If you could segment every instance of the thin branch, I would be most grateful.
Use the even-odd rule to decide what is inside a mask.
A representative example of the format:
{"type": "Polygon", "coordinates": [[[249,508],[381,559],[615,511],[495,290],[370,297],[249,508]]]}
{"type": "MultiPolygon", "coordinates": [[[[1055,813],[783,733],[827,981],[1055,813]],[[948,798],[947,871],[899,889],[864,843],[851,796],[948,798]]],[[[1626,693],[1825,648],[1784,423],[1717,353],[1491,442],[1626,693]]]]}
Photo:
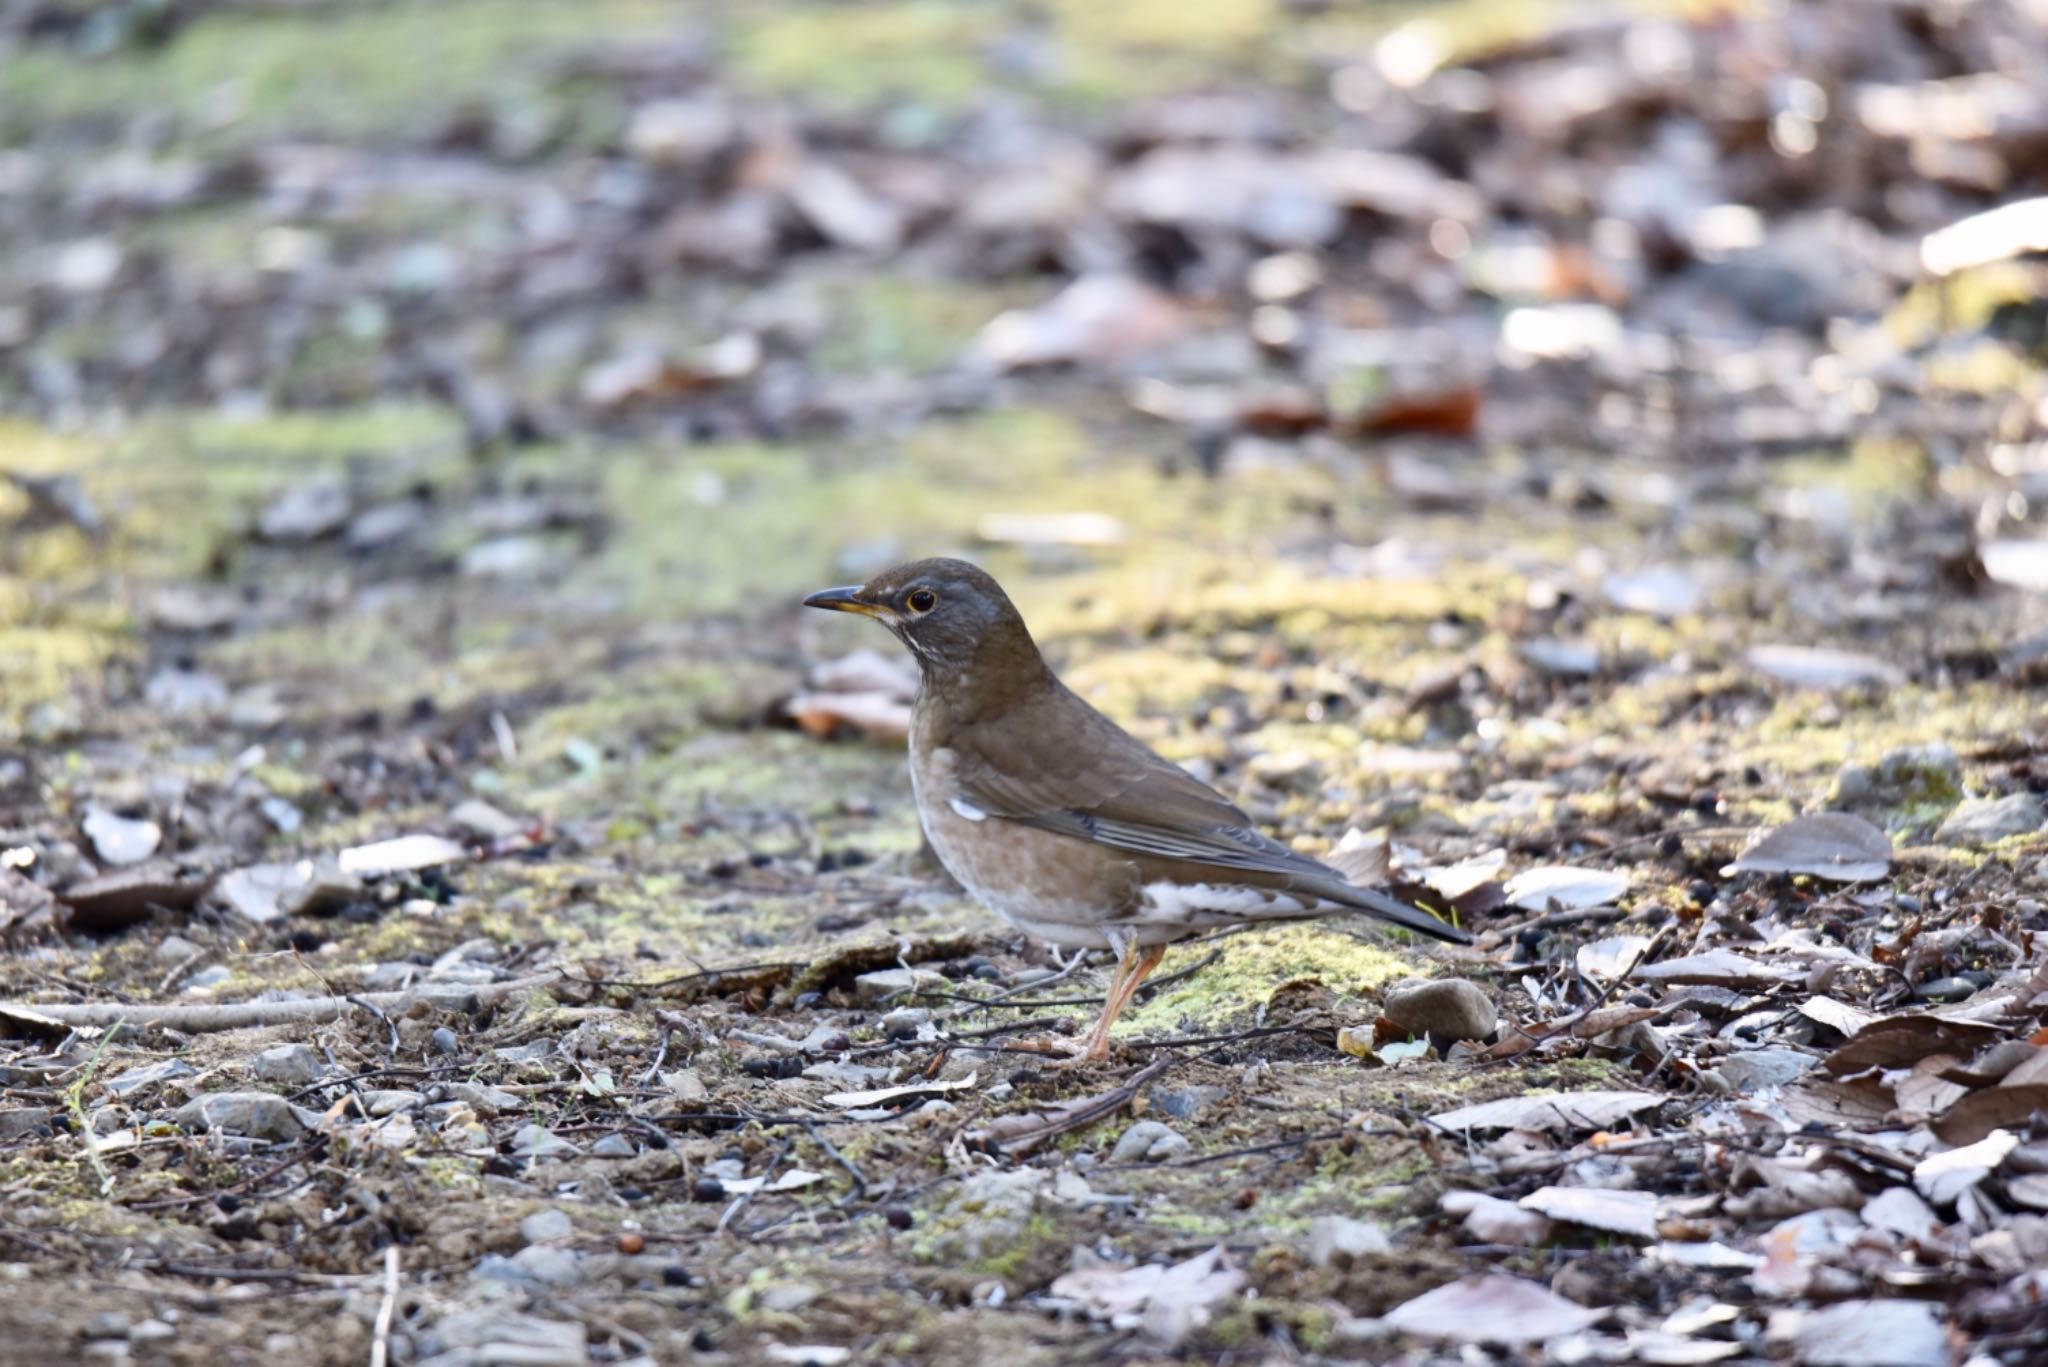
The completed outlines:
{"type": "Polygon", "coordinates": [[[399,1292],[400,1256],[397,1244],[390,1244],[385,1247],[384,1262],[384,1290],[376,1318],[369,1363],[371,1367],[387,1367],[389,1360],[390,1338],[399,1292]]]}
{"type": "Polygon", "coordinates": [[[39,1016],[67,1026],[105,1027],[117,1024],[198,1033],[339,1019],[355,1011],[401,1011],[419,1001],[453,1011],[512,999],[539,987],[570,981],[552,972],[492,984],[473,986],[427,984],[396,991],[292,1000],[212,1004],[0,1003],[0,1011],[39,1016]]]}

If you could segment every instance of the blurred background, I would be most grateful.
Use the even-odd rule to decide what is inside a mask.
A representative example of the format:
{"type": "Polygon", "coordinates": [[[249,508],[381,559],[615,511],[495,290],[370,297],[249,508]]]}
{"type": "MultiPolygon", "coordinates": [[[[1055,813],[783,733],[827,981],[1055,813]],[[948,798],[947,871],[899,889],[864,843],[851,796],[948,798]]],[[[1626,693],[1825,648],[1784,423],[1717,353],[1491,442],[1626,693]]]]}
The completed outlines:
{"type": "MultiPolygon", "coordinates": [[[[110,745],[131,805],[160,806],[134,756],[180,741],[188,778],[262,743],[273,789],[320,793],[326,820],[475,786],[614,836],[661,831],[691,803],[818,804],[811,737],[900,735],[907,676],[851,624],[796,621],[794,595],[917,555],[962,550],[1008,578],[1055,655],[1097,699],[1312,841],[1364,817],[1531,810],[1521,784],[1584,764],[1652,773],[1643,790],[1737,816],[1784,815],[1866,747],[2010,731],[2038,700],[2044,622],[2048,313],[2036,249],[2048,246],[2048,15],[2041,0],[1629,5],[859,0],[760,4],[15,0],[0,11],[0,469],[0,731],[27,746],[0,778],[31,794],[36,746],[110,745]],[[360,787],[342,757],[439,745],[417,791],[360,787]]],[[[246,795],[182,807],[194,847],[315,833],[248,822],[246,795]]],[[[888,746],[839,757],[875,789],[894,843],[911,840],[888,746]]]]}

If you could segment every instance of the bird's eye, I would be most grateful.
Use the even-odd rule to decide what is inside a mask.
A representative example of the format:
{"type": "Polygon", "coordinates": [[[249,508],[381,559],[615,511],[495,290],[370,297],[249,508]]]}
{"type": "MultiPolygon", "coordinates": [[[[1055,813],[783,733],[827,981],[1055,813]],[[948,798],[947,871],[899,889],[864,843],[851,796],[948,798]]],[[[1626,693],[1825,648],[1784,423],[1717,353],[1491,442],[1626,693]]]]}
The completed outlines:
{"type": "Polygon", "coordinates": [[[912,611],[919,613],[929,612],[936,604],[936,595],[929,589],[919,588],[911,591],[906,597],[905,602],[912,611]]]}

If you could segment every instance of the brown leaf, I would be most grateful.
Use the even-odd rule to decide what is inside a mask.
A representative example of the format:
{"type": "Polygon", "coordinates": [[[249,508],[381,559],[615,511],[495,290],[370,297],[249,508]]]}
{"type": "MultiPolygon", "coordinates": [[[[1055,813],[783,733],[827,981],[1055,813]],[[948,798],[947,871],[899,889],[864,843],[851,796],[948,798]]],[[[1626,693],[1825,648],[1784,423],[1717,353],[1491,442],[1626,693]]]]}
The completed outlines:
{"type": "Polygon", "coordinates": [[[1356,436],[1419,434],[1466,438],[1476,435],[1482,395],[1477,385],[1437,391],[1393,395],[1342,424],[1342,430],[1356,436]]]}
{"type": "Polygon", "coordinates": [[[1974,1143],[1998,1129],[2022,1129],[2036,1113],[2048,1114],[2048,1083],[2028,1083],[1979,1089],[1960,1099],[1931,1123],[1934,1133],[1946,1143],[1963,1146],[1974,1143]]]}
{"type": "Polygon", "coordinates": [[[1994,1026],[1915,1013],[1887,1018],[1868,1025],[1823,1061],[1823,1068],[1839,1078],[1875,1067],[1906,1067],[1933,1053],[1946,1053],[1965,1057],[2001,1032],[1994,1026]]]}
{"type": "Polygon", "coordinates": [[[1892,865],[1892,845],[1885,833],[1864,818],[1841,812],[1825,812],[1805,815],[1773,830],[1722,870],[1724,877],[1744,872],[1801,874],[1838,882],[1864,882],[1884,877],[1892,865]]]}
{"type": "Polygon", "coordinates": [[[1632,976],[1638,981],[1712,985],[1728,987],[1765,987],[1789,980],[1798,974],[1793,968],[1762,963],[1727,949],[1713,949],[1703,953],[1639,967],[1632,976]]]}

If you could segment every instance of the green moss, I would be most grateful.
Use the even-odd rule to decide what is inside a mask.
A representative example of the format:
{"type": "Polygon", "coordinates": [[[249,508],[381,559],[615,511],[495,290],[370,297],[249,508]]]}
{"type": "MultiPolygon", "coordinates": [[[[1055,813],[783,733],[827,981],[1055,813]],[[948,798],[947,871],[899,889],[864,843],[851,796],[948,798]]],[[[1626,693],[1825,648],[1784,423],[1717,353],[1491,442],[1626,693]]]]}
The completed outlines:
{"type": "Polygon", "coordinates": [[[1219,1027],[1255,1009],[1284,984],[1313,979],[1341,997],[1358,996],[1413,969],[1394,953],[1313,923],[1284,925],[1229,937],[1213,945],[1198,942],[1173,948],[1158,972],[1166,976],[1214,948],[1221,949],[1222,959],[1126,1011],[1118,1023],[1117,1034],[1200,1031],[1219,1027]]]}

